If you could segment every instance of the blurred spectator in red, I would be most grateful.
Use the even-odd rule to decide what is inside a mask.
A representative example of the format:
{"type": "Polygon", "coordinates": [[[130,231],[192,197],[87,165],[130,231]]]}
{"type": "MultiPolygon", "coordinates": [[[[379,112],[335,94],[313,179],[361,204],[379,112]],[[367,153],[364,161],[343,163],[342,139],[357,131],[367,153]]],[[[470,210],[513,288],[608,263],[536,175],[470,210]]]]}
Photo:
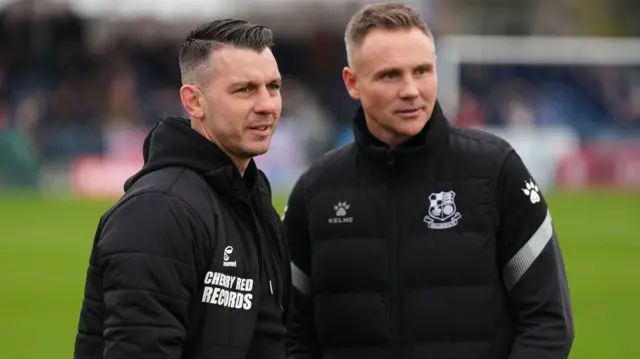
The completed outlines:
{"type": "Polygon", "coordinates": [[[470,93],[466,91],[463,91],[460,99],[460,110],[457,116],[452,122],[462,127],[469,128],[480,127],[486,125],[486,120],[484,112],[484,108],[480,102],[470,93]]]}

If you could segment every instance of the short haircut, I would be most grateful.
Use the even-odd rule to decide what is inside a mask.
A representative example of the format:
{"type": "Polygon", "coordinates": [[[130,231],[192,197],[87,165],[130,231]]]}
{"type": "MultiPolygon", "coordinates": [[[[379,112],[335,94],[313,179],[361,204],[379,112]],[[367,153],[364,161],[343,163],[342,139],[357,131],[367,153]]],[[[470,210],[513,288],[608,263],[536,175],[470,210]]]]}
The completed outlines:
{"type": "Polygon", "coordinates": [[[261,52],[266,48],[272,48],[274,44],[272,29],[264,26],[252,24],[245,20],[233,19],[221,19],[205,24],[190,32],[180,48],[179,55],[179,64],[181,73],[182,83],[193,83],[197,82],[202,71],[208,68],[210,56],[217,47],[226,45],[253,50],[257,52],[261,52]]]}
{"type": "Polygon", "coordinates": [[[428,36],[432,37],[431,31],[418,12],[414,9],[404,4],[396,2],[384,2],[365,6],[354,15],[353,15],[346,28],[344,40],[349,64],[352,64],[353,51],[361,45],[366,35],[373,29],[386,29],[390,30],[418,28],[424,32],[428,36]]]}

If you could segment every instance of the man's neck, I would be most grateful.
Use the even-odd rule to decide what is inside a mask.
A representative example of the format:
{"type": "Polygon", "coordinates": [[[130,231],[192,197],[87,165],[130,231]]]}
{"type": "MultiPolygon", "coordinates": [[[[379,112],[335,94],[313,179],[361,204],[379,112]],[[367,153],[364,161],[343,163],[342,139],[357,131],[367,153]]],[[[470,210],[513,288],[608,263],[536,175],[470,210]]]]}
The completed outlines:
{"type": "Polygon", "coordinates": [[[213,136],[208,133],[205,129],[200,126],[193,124],[198,122],[191,120],[192,127],[195,131],[199,133],[208,140],[213,143],[229,157],[238,169],[241,175],[244,176],[246,170],[251,160],[250,158],[242,158],[234,155],[228,151],[222,146],[216,142],[213,136]]]}
{"type": "Polygon", "coordinates": [[[243,177],[249,164],[251,160],[250,158],[239,157],[234,155],[226,150],[226,149],[216,143],[217,142],[211,141],[215,144],[229,157],[238,169],[242,177],[243,177]]]}
{"type": "Polygon", "coordinates": [[[248,166],[250,160],[245,160],[241,162],[240,161],[233,160],[241,175],[243,177],[245,173],[248,166]]]}
{"type": "Polygon", "coordinates": [[[375,138],[388,145],[389,147],[394,148],[399,146],[411,138],[408,136],[401,136],[386,129],[382,126],[376,121],[365,115],[365,122],[366,126],[369,131],[375,138]]]}

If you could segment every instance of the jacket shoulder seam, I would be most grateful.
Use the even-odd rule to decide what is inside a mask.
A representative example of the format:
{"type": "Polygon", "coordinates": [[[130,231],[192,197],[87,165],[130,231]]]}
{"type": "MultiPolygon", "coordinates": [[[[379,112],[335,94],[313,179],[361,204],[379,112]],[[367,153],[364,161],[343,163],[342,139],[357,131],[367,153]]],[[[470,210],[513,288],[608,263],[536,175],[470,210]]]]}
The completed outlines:
{"type": "Polygon", "coordinates": [[[458,136],[467,139],[473,140],[490,144],[495,146],[501,150],[509,152],[512,147],[506,140],[488,132],[484,131],[476,130],[478,132],[471,133],[467,130],[457,127],[452,127],[451,133],[455,136],[458,136]]]}
{"type": "MultiPolygon", "coordinates": [[[[171,200],[175,200],[183,205],[184,205],[185,209],[195,216],[202,227],[206,230],[205,222],[201,217],[197,210],[190,204],[182,198],[165,190],[155,189],[144,191],[130,196],[113,208],[110,212],[107,217],[104,218],[104,222],[106,223],[114,213],[120,209],[123,205],[135,198],[146,195],[156,194],[160,194],[166,197],[171,200]]],[[[183,172],[181,172],[180,176],[177,176],[177,178],[181,177],[183,172]]],[[[173,186],[175,183],[171,185],[173,186]]]]}

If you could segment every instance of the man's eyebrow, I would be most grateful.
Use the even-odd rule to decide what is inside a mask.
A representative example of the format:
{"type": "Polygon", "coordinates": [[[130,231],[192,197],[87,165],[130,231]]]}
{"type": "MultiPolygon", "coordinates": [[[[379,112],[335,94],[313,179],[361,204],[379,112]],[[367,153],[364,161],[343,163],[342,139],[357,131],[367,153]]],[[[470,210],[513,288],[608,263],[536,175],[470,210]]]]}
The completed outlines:
{"type": "MultiPolygon", "coordinates": [[[[375,72],[379,75],[387,73],[398,72],[402,72],[402,69],[395,67],[385,67],[375,72]]],[[[413,68],[430,68],[434,66],[432,63],[428,62],[424,62],[419,64],[418,64],[413,68]]]]}
{"type": "Polygon", "coordinates": [[[385,67],[375,72],[375,75],[379,76],[387,73],[399,72],[398,73],[402,71],[401,69],[393,67],[385,67]]]}
{"type": "Polygon", "coordinates": [[[385,67],[381,69],[376,72],[381,73],[392,72],[400,71],[402,70],[396,67],[385,67]]]}
{"type": "Polygon", "coordinates": [[[254,81],[248,80],[241,80],[233,82],[232,82],[229,87],[231,88],[235,88],[254,87],[256,86],[256,83],[254,81]]]}
{"type": "MultiPolygon", "coordinates": [[[[246,87],[257,87],[258,85],[255,81],[249,80],[243,80],[245,81],[240,81],[232,82],[230,86],[231,87],[235,88],[246,87]]],[[[283,81],[281,77],[275,77],[269,81],[268,84],[272,84],[275,83],[279,84],[283,81]]]]}

